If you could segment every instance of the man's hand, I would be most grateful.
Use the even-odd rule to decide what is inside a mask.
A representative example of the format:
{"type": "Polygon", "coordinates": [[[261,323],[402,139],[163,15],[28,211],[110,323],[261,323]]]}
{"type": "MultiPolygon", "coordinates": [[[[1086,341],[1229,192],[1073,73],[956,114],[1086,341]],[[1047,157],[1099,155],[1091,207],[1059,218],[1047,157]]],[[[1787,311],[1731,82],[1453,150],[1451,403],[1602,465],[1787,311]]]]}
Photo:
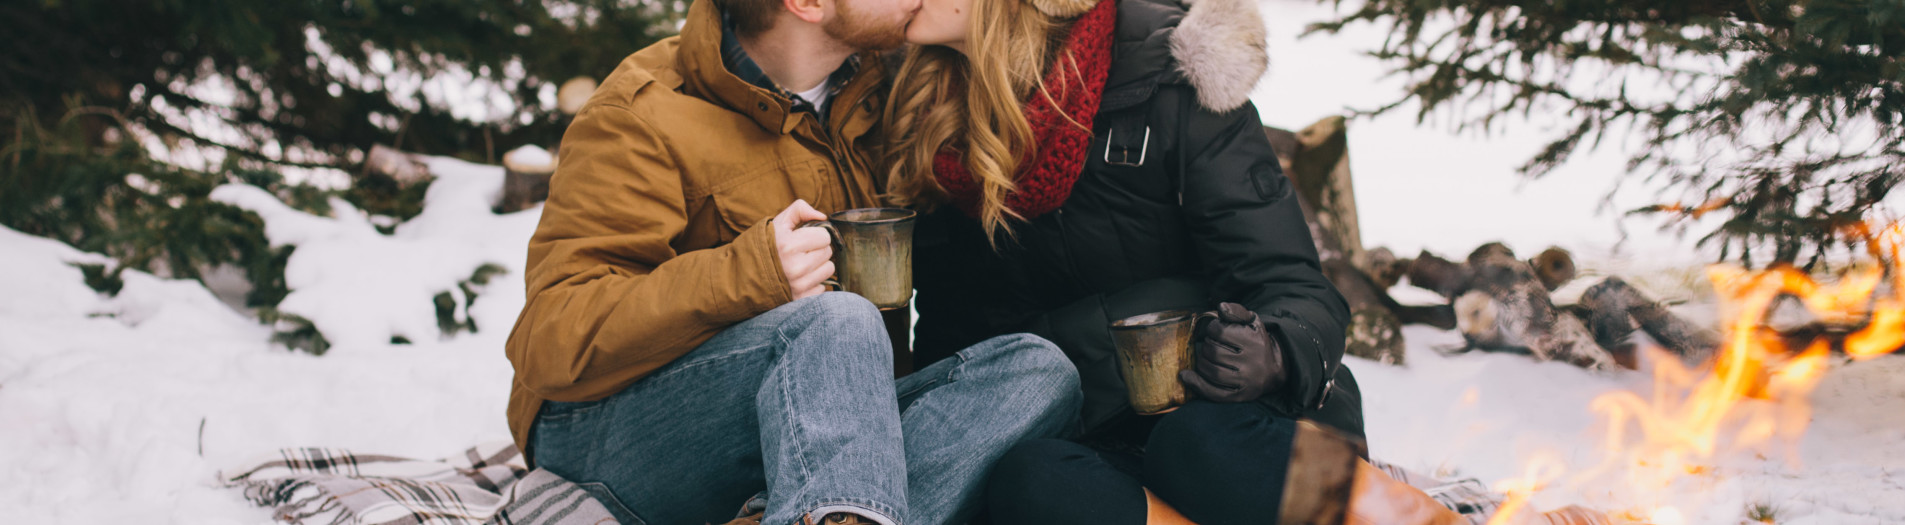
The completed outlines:
{"type": "Polygon", "coordinates": [[[777,253],[795,301],[817,295],[827,291],[822,282],[834,275],[835,267],[831,260],[833,252],[831,238],[827,231],[819,228],[798,228],[802,223],[827,219],[826,215],[816,210],[803,200],[797,200],[771,220],[775,235],[777,253]]]}
{"type": "Polygon", "coordinates": [[[1282,388],[1286,378],[1282,349],[1268,333],[1256,313],[1236,303],[1221,303],[1215,318],[1204,327],[1197,343],[1194,368],[1180,372],[1179,378],[1191,392],[1202,398],[1218,402],[1243,402],[1256,400],[1264,394],[1282,388]]]}

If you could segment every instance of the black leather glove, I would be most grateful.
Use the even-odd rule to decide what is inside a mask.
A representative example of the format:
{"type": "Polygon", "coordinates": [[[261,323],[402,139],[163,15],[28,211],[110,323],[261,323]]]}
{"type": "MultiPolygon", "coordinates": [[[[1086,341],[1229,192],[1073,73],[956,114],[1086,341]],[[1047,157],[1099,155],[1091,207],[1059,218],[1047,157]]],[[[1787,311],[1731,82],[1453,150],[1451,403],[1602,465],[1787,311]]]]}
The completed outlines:
{"type": "Polygon", "coordinates": [[[1270,335],[1256,313],[1236,303],[1221,303],[1215,317],[1204,326],[1196,343],[1193,368],[1180,372],[1180,379],[1191,392],[1199,397],[1216,402],[1243,402],[1256,400],[1266,393],[1282,387],[1285,383],[1286,375],[1282,349],[1270,335]]]}

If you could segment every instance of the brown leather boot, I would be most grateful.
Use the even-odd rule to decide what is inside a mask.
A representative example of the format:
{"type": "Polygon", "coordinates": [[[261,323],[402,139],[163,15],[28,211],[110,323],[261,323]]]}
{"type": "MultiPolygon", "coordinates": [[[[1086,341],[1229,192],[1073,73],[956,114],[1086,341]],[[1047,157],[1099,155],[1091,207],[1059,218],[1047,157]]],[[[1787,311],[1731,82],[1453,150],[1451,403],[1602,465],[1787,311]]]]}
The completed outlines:
{"type": "Polygon", "coordinates": [[[1308,421],[1298,421],[1290,452],[1278,523],[1282,525],[1343,525],[1350,511],[1353,489],[1356,483],[1362,448],[1360,440],[1308,421]]]}
{"type": "Polygon", "coordinates": [[[1419,489],[1395,480],[1361,458],[1361,441],[1307,421],[1299,421],[1293,442],[1280,515],[1277,523],[1284,525],[1467,525],[1467,519],[1444,507],[1419,489]]]}
{"type": "Polygon", "coordinates": [[[1391,478],[1379,469],[1368,463],[1359,460],[1346,523],[1354,525],[1469,525],[1467,519],[1444,506],[1419,489],[1391,478]]]}

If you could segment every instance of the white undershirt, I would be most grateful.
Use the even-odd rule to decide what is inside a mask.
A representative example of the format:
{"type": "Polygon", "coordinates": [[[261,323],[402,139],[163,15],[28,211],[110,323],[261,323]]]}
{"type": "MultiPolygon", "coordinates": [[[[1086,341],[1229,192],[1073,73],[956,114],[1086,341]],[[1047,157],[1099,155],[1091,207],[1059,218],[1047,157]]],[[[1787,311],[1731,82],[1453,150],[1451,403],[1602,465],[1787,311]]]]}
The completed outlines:
{"type": "Polygon", "coordinates": [[[830,95],[828,82],[823,82],[814,88],[807,91],[796,94],[797,96],[811,104],[817,111],[824,106],[827,100],[830,95]]]}

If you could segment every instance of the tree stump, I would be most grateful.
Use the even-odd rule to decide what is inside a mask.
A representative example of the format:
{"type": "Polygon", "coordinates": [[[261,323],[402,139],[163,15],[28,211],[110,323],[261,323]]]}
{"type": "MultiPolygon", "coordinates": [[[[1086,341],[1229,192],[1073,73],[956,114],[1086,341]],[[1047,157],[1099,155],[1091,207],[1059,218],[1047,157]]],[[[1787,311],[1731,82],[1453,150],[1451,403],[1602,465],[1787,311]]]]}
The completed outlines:
{"type": "Polygon", "coordinates": [[[525,146],[507,153],[504,158],[505,176],[503,197],[497,208],[497,213],[511,213],[524,210],[546,200],[548,196],[549,178],[556,170],[556,160],[553,154],[533,146],[525,146]]]}

